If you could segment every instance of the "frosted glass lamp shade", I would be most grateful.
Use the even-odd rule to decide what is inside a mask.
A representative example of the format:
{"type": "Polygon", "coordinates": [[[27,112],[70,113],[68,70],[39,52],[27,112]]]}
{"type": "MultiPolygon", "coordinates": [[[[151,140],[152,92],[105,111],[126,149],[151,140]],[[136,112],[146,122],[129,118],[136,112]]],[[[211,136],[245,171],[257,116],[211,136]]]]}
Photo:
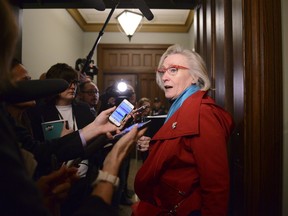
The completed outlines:
{"type": "Polygon", "coordinates": [[[125,33],[129,38],[130,39],[133,35],[138,27],[143,17],[142,14],[141,14],[126,10],[123,11],[123,12],[116,17],[122,28],[125,33]]]}

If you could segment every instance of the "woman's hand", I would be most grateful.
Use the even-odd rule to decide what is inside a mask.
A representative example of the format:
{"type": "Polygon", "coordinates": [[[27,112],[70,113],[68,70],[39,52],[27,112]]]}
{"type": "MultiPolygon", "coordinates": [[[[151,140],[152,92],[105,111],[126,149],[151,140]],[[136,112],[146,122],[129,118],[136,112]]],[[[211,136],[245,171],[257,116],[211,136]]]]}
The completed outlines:
{"type": "Polygon", "coordinates": [[[137,150],[141,151],[142,152],[147,151],[149,149],[149,145],[151,138],[146,136],[144,136],[140,137],[137,141],[137,150]]]}
{"type": "Polygon", "coordinates": [[[62,137],[73,132],[74,130],[73,129],[69,129],[69,126],[68,121],[65,121],[63,125],[63,126],[60,137],[62,137]]]}
{"type": "Polygon", "coordinates": [[[120,131],[125,125],[125,123],[132,117],[129,115],[127,115],[122,122],[121,126],[119,127],[118,127],[111,122],[109,121],[109,117],[116,108],[116,106],[113,107],[108,109],[101,112],[96,118],[93,123],[94,123],[95,127],[101,127],[101,129],[103,133],[115,132],[120,132],[120,131]]]}
{"type": "Polygon", "coordinates": [[[98,136],[102,134],[106,134],[108,137],[108,138],[113,136],[110,134],[114,132],[119,133],[121,128],[122,127],[118,127],[109,121],[109,117],[116,107],[113,107],[103,111],[96,117],[94,121],[82,129],[81,132],[86,141],[87,142],[98,136]]]}
{"type": "MultiPolygon", "coordinates": [[[[148,128],[146,128],[139,130],[138,129],[136,125],[132,130],[119,139],[115,144],[112,149],[106,157],[104,161],[102,170],[109,173],[110,175],[117,176],[121,164],[123,160],[128,154],[132,148],[133,144],[144,134],[147,129],[148,128]]],[[[92,195],[97,196],[103,199],[106,203],[110,204],[112,199],[113,194],[115,189],[113,185],[109,182],[108,182],[102,181],[104,182],[100,182],[93,188],[92,195]]]]}
{"type": "Polygon", "coordinates": [[[135,126],[132,130],[119,139],[115,144],[112,149],[106,157],[104,162],[103,165],[103,171],[107,171],[109,173],[113,175],[118,175],[118,171],[121,164],[123,160],[128,154],[131,150],[133,146],[139,138],[139,137],[143,136],[143,135],[147,129],[148,128],[146,128],[139,130],[138,131],[137,126],[135,126]]]}
{"type": "Polygon", "coordinates": [[[79,179],[79,175],[78,177],[77,172],[78,169],[74,167],[69,168],[63,165],[60,169],[49,174],[50,175],[42,176],[36,183],[36,184],[38,188],[41,192],[43,196],[45,206],[51,209],[52,210],[51,208],[57,204],[58,204],[67,197],[67,196],[72,184],[77,180],[79,179]]]}
{"type": "Polygon", "coordinates": [[[112,132],[118,129],[118,127],[114,125],[114,124],[109,121],[109,117],[113,111],[114,111],[116,107],[115,106],[113,107],[103,111],[97,116],[93,122],[94,126],[97,127],[102,127],[100,128],[102,132],[103,133],[112,132]]]}

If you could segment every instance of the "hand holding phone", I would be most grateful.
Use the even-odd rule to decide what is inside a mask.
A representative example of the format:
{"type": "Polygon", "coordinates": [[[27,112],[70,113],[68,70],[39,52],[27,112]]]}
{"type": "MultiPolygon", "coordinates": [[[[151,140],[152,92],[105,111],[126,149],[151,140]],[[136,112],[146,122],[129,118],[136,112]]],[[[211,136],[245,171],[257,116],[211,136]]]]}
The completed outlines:
{"type": "Polygon", "coordinates": [[[135,106],[128,101],[129,100],[124,99],[119,105],[116,109],[109,117],[109,121],[116,125],[118,127],[120,126],[122,122],[125,118],[125,117],[131,113],[134,107],[135,106]]]}
{"type": "Polygon", "coordinates": [[[137,125],[139,131],[140,130],[143,128],[147,127],[151,122],[151,120],[148,121],[139,123],[137,123],[132,125],[127,128],[126,128],[119,133],[114,136],[114,139],[118,139],[120,138],[127,133],[136,125],[137,125]]]}

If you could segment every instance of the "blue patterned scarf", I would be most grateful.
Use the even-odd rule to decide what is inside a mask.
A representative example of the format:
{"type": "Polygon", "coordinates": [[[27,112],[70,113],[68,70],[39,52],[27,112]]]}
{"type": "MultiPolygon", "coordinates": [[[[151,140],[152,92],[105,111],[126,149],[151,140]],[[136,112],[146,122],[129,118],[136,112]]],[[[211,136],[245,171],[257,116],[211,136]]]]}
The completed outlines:
{"type": "Polygon", "coordinates": [[[198,86],[194,84],[190,86],[186,89],[181,94],[173,103],[170,108],[167,115],[165,122],[167,122],[170,117],[178,110],[186,99],[193,94],[199,90],[200,90],[199,86],[198,86]]]}

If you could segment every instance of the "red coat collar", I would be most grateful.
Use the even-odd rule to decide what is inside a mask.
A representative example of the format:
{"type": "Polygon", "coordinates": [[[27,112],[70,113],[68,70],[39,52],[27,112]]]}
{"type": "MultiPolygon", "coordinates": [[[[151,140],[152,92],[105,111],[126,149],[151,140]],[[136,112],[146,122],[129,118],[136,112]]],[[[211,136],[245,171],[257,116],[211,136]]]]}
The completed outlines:
{"type": "Polygon", "coordinates": [[[214,104],[214,101],[210,98],[206,96],[207,91],[199,91],[187,98],[182,105],[170,118],[160,129],[153,138],[153,140],[166,139],[174,138],[176,137],[190,135],[194,135],[199,133],[199,121],[200,107],[202,103],[210,103],[214,104]]]}

